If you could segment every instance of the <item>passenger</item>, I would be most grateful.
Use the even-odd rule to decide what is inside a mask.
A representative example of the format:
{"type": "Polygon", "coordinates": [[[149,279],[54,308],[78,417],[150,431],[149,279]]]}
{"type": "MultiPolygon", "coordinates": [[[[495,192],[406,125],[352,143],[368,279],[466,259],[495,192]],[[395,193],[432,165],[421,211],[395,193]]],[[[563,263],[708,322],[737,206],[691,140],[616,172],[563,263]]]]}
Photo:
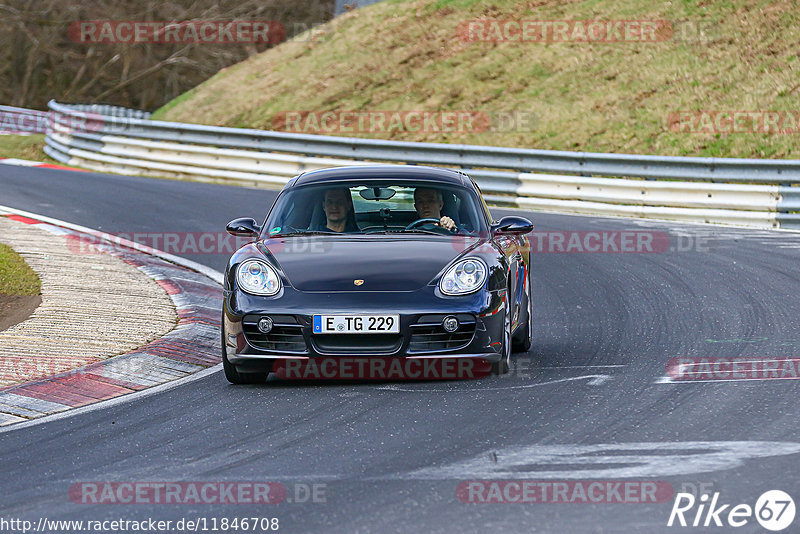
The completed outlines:
{"type": "Polygon", "coordinates": [[[323,202],[323,209],[326,216],[326,226],[320,230],[339,233],[346,232],[359,232],[360,230],[355,222],[354,211],[351,194],[348,188],[335,188],[326,190],[323,202]]]}
{"type": "Polygon", "coordinates": [[[414,206],[417,212],[419,219],[430,218],[438,220],[438,225],[450,231],[455,231],[457,227],[453,219],[447,216],[441,216],[441,210],[444,205],[442,194],[438,189],[420,187],[415,189],[414,194],[414,206]]]}

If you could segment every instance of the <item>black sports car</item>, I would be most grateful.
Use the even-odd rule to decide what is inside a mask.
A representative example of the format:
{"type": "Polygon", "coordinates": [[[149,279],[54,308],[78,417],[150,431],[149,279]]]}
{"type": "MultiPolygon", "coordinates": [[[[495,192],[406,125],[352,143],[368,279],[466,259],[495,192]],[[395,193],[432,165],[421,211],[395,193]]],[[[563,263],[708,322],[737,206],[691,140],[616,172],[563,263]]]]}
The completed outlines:
{"type": "Polygon", "coordinates": [[[289,180],[276,199],[262,227],[252,218],[235,219],[226,226],[230,234],[255,238],[234,253],[227,266],[224,285],[222,353],[225,376],[232,384],[263,382],[271,370],[289,379],[297,364],[311,366],[320,378],[446,378],[447,361],[456,361],[456,371],[465,359],[483,361],[496,375],[508,372],[512,350],[528,351],[532,336],[529,232],[534,228],[529,220],[511,215],[494,223],[477,186],[470,177],[459,171],[416,166],[387,165],[343,167],[307,172],[289,180]],[[381,375],[389,368],[400,374],[381,375]]]}

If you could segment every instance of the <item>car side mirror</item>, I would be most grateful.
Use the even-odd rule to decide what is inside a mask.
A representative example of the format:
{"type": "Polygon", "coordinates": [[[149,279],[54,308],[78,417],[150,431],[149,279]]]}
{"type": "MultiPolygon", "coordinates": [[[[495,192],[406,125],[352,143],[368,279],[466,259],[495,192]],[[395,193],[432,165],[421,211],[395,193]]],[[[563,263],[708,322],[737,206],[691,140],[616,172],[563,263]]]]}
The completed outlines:
{"type": "Polygon", "coordinates": [[[250,237],[257,238],[260,234],[261,228],[255,220],[251,218],[238,218],[229,222],[226,226],[226,231],[233,236],[242,237],[250,237]]]}
{"type": "Polygon", "coordinates": [[[525,218],[517,216],[505,216],[498,222],[492,225],[492,233],[496,235],[503,235],[507,234],[520,235],[530,233],[534,228],[534,227],[531,221],[525,218]]]}

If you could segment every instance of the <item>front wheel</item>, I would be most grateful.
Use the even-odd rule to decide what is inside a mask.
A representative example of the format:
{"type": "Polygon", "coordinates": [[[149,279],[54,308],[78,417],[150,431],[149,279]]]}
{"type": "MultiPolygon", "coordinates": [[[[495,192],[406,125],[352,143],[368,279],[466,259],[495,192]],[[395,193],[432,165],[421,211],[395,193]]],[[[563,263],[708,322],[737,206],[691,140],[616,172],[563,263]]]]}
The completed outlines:
{"type": "Polygon", "coordinates": [[[525,352],[529,351],[532,345],[533,331],[533,321],[530,276],[526,280],[525,298],[526,302],[526,324],[516,332],[513,339],[513,348],[514,352],[525,352]]]}
{"type": "Polygon", "coordinates": [[[501,356],[500,360],[491,364],[491,368],[492,374],[497,375],[505,374],[509,371],[511,362],[512,343],[511,334],[511,317],[508,304],[510,300],[510,293],[507,289],[506,298],[506,304],[504,314],[504,318],[503,337],[501,351],[501,356]]]}

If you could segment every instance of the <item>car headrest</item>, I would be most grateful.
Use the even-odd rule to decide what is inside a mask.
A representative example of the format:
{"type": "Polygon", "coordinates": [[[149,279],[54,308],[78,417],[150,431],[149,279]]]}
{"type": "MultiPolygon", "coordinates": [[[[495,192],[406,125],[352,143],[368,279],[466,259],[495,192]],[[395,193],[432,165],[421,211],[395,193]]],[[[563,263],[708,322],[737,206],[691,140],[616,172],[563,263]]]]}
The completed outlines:
{"type": "Polygon", "coordinates": [[[460,208],[459,214],[460,218],[460,223],[466,230],[472,231],[477,228],[477,221],[475,220],[474,213],[469,207],[466,202],[462,202],[460,208]]]}
{"type": "Polygon", "coordinates": [[[322,199],[318,199],[314,202],[314,206],[308,229],[309,230],[316,230],[320,229],[325,226],[326,221],[326,217],[324,212],[322,203],[322,199]]]}
{"type": "Polygon", "coordinates": [[[456,224],[460,224],[460,216],[456,200],[453,193],[447,192],[442,192],[443,204],[441,212],[443,216],[451,217],[456,224]]]}

